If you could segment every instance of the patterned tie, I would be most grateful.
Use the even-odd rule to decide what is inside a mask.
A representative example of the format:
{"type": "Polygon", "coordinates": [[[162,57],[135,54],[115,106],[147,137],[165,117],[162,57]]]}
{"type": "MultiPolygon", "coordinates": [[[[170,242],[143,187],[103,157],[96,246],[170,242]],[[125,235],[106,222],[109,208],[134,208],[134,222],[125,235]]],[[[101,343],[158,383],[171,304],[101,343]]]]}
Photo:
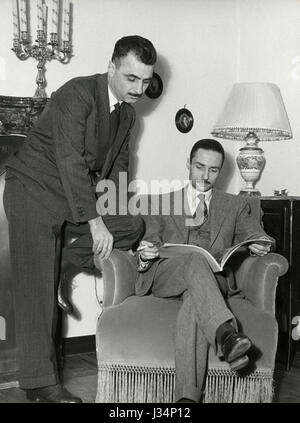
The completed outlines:
{"type": "Polygon", "coordinates": [[[198,205],[193,215],[193,225],[195,226],[199,226],[203,224],[207,218],[208,216],[208,211],[207,206],[205,200],[205,196],[204,194],[200,194],[198,195],[199,201],[198,205]]]}

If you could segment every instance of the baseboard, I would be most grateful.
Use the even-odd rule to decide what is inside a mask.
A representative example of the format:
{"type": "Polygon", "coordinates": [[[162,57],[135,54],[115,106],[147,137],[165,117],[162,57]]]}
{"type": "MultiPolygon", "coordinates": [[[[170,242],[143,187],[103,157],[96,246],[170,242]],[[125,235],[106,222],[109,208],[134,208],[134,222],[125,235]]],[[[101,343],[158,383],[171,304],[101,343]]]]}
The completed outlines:
{"type": "Polygon", "coordinates": [[[95,352],[96,348],[95,335],[90,335],[88,336],[82,336],[78,337],[64,338],[62,341],[62,352],[63,356],[89,352],[95,352]]]}

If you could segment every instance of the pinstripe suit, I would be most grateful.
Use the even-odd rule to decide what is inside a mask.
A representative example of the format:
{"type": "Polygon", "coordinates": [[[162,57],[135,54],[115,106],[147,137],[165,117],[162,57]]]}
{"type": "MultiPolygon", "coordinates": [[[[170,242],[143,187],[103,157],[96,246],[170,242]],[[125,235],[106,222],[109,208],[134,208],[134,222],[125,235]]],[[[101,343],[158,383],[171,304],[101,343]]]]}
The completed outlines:
{"type": "MultiPolygon", "coordinates": [[[[10,249],[14,282],[15,317],[19,362],[19,382],[21,388],[33,388],[57,383],[57,368],[53,340],[55,333],[57,308],[55,290],[59,275],[59,264],[64,226],[73,224],[75,229],[83,228],[84,254],[88,254],[85,263],[87,267],[93,267],[93,257],[91,248],[92,240],[87,221],[97,217],[95,189],[91,177],[91,172],[98,171],[100,175],[99,179],[116,178],[119,171],[127,171],[128,164],[130,131],[134,123],[135,115],[134,109],[129,104],[123,103],[121,108],[119,128],[114,139],[110,136],[108,87],[107,74],[75,78],[64,85],[53,94],[37,124],[29,134],[22,148],[8,161],[4,199],[4,204],[9,223],[10,249]]],[[[141,228],[138,223],[132,227],[130,219],[121,224],[121,244],[130,248],[130,242],[140,234],[141,228]]],[[[118,233],[114,247],[118,248],[118,233]]],[[[113,219],[112,228],[118,228],[113,219]]]]}

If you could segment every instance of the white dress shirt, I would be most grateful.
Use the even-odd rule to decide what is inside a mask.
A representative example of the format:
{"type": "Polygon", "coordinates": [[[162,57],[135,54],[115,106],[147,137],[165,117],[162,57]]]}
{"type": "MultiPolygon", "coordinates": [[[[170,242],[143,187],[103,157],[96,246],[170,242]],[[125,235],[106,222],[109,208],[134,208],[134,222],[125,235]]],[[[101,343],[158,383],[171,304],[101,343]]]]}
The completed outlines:
{"type": "Polygon", "coordinates": [[[205,201],[207,208],[208,213],[212,194],[212,189],[209,190],[204,192],[205,191],[199,191],[194,188],[191,183],[190,181],[187,187],[187,198],[189,207],[192,215],[194,214],[200,201],[199,197],[199,194],[204,194],[205,198],[205,201]]]}
{"type": "Polygon", "coordinates": [[[119,100],[115,97],[110,88],[108,84],[108,95],[109,99],[110,113],[113,112],[115,107],[114,107],[116,103],[122,104],[122,101],[117,101],[119,100]]]}

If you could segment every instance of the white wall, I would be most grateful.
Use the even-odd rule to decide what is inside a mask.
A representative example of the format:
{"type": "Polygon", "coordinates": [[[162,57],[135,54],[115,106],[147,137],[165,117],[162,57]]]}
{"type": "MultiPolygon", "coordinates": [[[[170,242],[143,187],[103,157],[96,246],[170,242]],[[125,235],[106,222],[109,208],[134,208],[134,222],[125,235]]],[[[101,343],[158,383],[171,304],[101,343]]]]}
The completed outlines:
{"type": "Polygon", "coordinates": [[[239,2],[240,8],[240,28],[241,38],[240,63],[238,79],[240,82],[261,81],[273,82],[279,86],[285,104],[293,134],[293,139],[287,141],[269,142],[263,142],[259,144],[265,152],[267,162],[260,181],[257,185],[263,195],[272,195],[274,189],[287,189],[290,195],[300,195],[300,179],[298,175],[298,171],[300,164],[300,122],[299,118],[300,102],[300,0],[242,0],[239,2]]]}

